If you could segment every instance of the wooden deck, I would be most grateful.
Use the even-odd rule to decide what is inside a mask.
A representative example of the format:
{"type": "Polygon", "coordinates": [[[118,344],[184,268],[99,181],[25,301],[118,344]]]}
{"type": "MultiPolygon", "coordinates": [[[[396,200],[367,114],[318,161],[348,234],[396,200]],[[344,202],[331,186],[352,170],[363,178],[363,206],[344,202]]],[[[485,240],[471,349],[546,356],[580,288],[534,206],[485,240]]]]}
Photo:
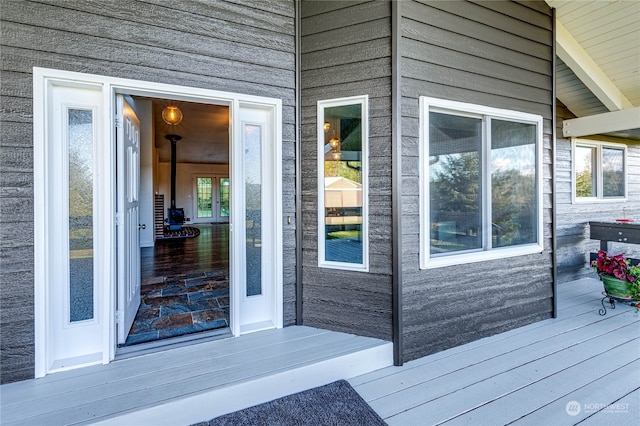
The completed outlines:
{"type": "Polygon", "coordinates": [[[584,420],[583,424],[604,425],[637,425],[640,417],[640,317],[631,306],[617,305],[615,310],[607,309],[606,317],[598,315],[602,286],[597,279],[583,279],[559,286],[558,317],[448,350],[407,363],[402,367],[389,367],[350,380],[351,384],[390,425],[506,425],[573,425],[584,420]]]}
{"type": "Polygon", "coordinates": [[[342,378],[348,378],[352,385],[390,425],[428,425],[443,424],[500,425],[506,424],[541,425],[607,424],[636,425],[640,414],[640,315],[631,307],[619,305],[604,316],[599,315],[601,283],[594,279],[584,279],[559,286],[559,317],[480,340],[407,363],[402,367],[391,367],[391,343],[305,327],[293,327],[189,346],[92,367],[54,374],[45,378],[1,386],[1,423],[8,425],[80,424],[95,423],[118,425],[186,425],[342,378]]]}
{"type": "Polygon", "coordinates": [[[392,365],[392,344],[375,339],[305,327],[288,327],[283,329],[264,331],[227,339],[191,345],[101,365],[52,374],[44,378],[3,385],[0,389],[1,408],[0,423],[4,425],[60,425],[101,423],[119,425],[186,425],[340,379],[349,378],[392,365]]]}

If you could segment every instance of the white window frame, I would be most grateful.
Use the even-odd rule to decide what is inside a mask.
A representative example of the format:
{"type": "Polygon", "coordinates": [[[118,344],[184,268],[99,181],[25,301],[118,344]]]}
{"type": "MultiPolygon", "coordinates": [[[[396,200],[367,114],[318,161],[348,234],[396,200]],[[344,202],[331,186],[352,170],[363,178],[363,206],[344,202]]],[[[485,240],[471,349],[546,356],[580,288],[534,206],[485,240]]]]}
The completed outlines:
{"type": "Polygon", "coordinates": [[[318,159],[317,163],[318,189],[318,267],[367,272],[369,268],[369,241],[368,232],[369,228],[368,207],[368,187],[369,183],[368,168],[369,122],[368,95],[357,96],[317,101],[317,151],[318,159]],[[362,148],[361,152],[362,182],[362,230],[363,260],[361,264],[325,260],[325,198],[324,175],[325,147],[324,112],[326,108],[349,105],[360,104],[362,113],[362,148]]]}
{"type": "Polygon", "coordinates": [[[571,152],[572,174],[572,200],[573,204],[624,202],[628,201],[628,181],[627,146],[624,144],[587,139],[571,138],[571,152]],[[603,193],[603,172],[602,168],[603,152],[604,148],[623,150],[624,196],[618,197],[605,197],[603,193]],[[577,174],[576,165],[576,150],[577,146],[584,147],[596,148],[596,157],[594,162],[595,170],[592,172],[595,173],[596,197],[578,197],[576,193],[577,174]]]}
{"type": "MultiPolygon", "coordinates": [[[[420,97],[420,112],[419,159],[420,269],[429,269],[475,262],[479,262],[540,253],[544,250],[543,217],[543,170],[542,166],[543,158],[543,118],[539,115],[460,102],[428,97],[420,97]],[[536,186],[537,208],[537,243],[487,249],[484,245],[481,249],[433,257],[430,252],[430,215],[429,170],[428,166],[429,150],[429,111],[443,112],[454,115],[469,116],[475,116],[483,119],[483,157],[486,158],[487,146],[487,132],[486,117],[536,125],[536,186]]],[[[490,193],[487,189],[489,184],[485,167],[483,163],[482,181],[484,197],[482,201],[482,209],[483,215],[487,214],[488,207],[486,200],[490,199],[490,193]]]]}

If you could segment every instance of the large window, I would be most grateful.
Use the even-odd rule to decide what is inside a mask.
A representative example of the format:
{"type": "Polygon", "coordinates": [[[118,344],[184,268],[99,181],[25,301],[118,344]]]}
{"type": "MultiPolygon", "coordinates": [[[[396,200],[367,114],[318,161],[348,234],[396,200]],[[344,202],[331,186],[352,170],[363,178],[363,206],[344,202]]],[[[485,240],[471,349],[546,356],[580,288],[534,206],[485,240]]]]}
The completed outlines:
{"type": "Polygon", "coordinates": [[[364,271],[368,270],[367,166],[368,116],[368,98],[364,96],[318,102],[318,258],[319,266],[364,271]]]}
{"type": "Polygon", "coordinates": [[[535,115],[431,98],[421,98],[421,154],[420,158],[421,186],[421,267],[426,268],[540,252],[542,248],[541,168],[541,140],[542,118],[535,115]]]}
{"type": "Polygon", "coordinates": [[[574,199],[576,202],[591,201],[599,201],[626,200],[626,146],[587,140],[573,140],[573,184],[574,199]]]}

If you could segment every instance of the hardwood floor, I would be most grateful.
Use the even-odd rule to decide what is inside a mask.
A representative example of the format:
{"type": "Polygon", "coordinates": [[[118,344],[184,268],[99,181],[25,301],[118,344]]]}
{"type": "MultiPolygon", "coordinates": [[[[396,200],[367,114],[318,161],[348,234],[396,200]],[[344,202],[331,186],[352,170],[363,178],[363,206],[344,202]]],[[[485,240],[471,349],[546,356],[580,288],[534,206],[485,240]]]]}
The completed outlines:
{"type": "Polygon", "coordinates": [[[174,240],[158,240],[155,247],[141,248],[141,276],[143,280],[156,277],[226,270],[229,268],[229,224],[199,224],[190,226],[197,226],[200,230],[199,237],[174,240]]]}
{"type": "Polygon", "coordinates": [[[194,238],[158,240],[153,248],[141,248],[141,303],[127,339],[123,346],[137,345],[203,331],[222,329],[229,326],[229,224],[206,224],[197,226],[201,233],[194,238]]]}

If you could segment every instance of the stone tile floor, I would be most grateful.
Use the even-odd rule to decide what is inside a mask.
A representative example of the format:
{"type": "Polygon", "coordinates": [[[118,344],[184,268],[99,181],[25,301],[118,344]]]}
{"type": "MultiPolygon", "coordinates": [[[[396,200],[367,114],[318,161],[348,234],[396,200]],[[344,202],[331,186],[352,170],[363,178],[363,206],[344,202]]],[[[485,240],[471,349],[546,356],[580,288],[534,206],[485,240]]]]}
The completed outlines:
{"type": "Polygon", "coordinates": [[[141,285],[141,304],[127,339],[124,346],[155,341],[166,338],[174,337],[201,331],[229,327],[229,278],[228,271],[215,271],[202,273],[184,274],[168,277],[156,277],[143,279],[141,285]]]}

